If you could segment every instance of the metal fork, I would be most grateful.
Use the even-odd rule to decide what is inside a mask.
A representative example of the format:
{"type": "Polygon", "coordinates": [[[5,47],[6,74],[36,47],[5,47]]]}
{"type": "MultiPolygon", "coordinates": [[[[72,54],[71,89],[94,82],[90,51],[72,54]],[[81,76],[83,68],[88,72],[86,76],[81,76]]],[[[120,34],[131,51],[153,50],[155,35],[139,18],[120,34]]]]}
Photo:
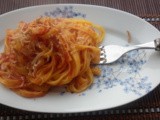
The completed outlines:
{"type": "Polygon", "coordinates": [[[155,49],[156,51],[160,51],[160,38],[155,39],[154,41],[143,44],[132,46],[125,47],[117,45],[116,45],[100,46],[99,48],[101,49],[100,62],[99,64],[107,64],[112,63],[119,59],[121,56],[130,51],[138,49],[155,49]]]}

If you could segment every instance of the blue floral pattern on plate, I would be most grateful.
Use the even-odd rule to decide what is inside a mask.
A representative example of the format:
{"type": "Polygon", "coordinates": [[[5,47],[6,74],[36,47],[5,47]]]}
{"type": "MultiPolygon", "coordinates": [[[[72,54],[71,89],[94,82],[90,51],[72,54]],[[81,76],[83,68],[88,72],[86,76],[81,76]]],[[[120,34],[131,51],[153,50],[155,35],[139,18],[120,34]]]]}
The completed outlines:
{"type": "Polygon", "coordinates": [[[111,65],[100,65],[100,67],[102,71],[101,76],[96,77],[97,81],[96,79],[92,86],[91,84],[90,90],[91,89],[96,88],[98,92],[102,92],[106,89],[114,88],[113,87],[118,85],[121,86],[125,93],[133,92],[134,93],[141,96],[143,93],[147,93],[151,90],[152,86],[152,85],[147,76],[142,76],[141,71],[141,70],[143,66],[146,62],[146,58],[145,56],[146,54],[144,50],[136,50],[131,52],[130,52],[125,55],[122,57],[116,62],[111,65]]]}
{"type": "MultiPolygon", "coordinates": [[[[147,93],[151,90],[152,86],[152,84],[149,80],[148,76],[142,75],[141,71],[144,64],[146,64],[147,61],[146,54],[145,50],[135,50],[133,51],[128,53],[123,56],[116,62],[110,65],[99,65],[102,71],[100,76],[95,77],[96,79],[92,85],[85,91],[77,95],[82,96],[88,95],[87,94],[88,92],[93,89],[95,90],[96,88],[97,93],[101,93],[106,90],[111,89],[117,86],[120,86],[126,94],[130,93],[131,92],[139,96],[141,96],[145,93],[147,93]]],[[[75,17],[86,18],[87,16],[86,14],[76,11],[75,10],[73,6],[66,6],[64,7],[56,8],[51,11],[46,11],[43,16],[56,17],[71,18],[75,17]]],[[[62,96],[67,93],[67,92],[63,90],[58,94],[61,95],[63,95],[62,96]]]]}
{"type": "Polygon", "coordinates": [[[86,14],[82,14],[84,13],[74,11],[73,6],[66,6],[62,8],[60,8],[58,7],[52,11],[46,12],[44,14],[45,16],[52,17],[58,17],[69,18],[78,17],[85,18],[86,16],[86,14]]]}

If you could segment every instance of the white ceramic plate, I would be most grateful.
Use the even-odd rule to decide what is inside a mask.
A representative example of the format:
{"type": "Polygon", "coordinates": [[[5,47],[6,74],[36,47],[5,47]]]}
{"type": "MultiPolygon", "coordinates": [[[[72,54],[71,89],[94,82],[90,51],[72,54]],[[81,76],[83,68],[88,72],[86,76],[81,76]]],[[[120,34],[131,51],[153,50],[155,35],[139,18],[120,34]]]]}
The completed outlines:
{"type": "MultiPolygon", "coordinates": [[[[159,84],[160,80],[160,53],[153,50],[140,50],[131,52],[123,56],[120,60],[113,64],[100,66],[102,69],[102,73],[100,77],[96,77],[94,82],[92,86],[85,91],[81,93],[77,94],[68,93],[64,91],[53,91],[43,97],[34,99],[29,99],[21,97],[1,85],[0,88],[0,103],[13,107],[26,110],[33,111],[44,112],[61,113],[82,112],[98,110],[106,109],[111,108],[125,104],[135,100],[145,95],[154,89],[159,84]]],[[[86,19],[103,26],[106,30],[106,36],[103,43],[104,45],[113,44],[128,45],[127,38],[127,31],[131,32],[132,40],[131,44],[136,44],[148,42],[160,37],[160,32],[154,27],[152,25],[137,17],[128,13],[110,8],[98,6],[89,5],[69,4],[57,4],[55,5],[49,5],[35,6],[21,9],[6,13],[0,16],[0,40],[4,39],[5,34],[5,30],[9,28],[16,28],[19,21],[26,21],[28,22],[40,16],[61,17],[78,17],[86,19]]],[[[3,47],[3,41],[1,43],[1,50],[3,47]]]]}

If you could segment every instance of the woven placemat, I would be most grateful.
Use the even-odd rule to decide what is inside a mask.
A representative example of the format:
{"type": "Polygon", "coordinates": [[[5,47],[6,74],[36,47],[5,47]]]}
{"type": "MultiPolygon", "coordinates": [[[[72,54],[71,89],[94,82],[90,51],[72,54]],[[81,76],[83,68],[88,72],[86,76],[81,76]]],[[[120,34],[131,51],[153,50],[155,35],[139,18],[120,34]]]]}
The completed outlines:
{"type": "Polygon", "coordinates": [[[0,0],[0,14],[16,9],[22,8],[24,7],[36,5],[49,4],[69,3],[85,4],[89,4],[96,5],[105,6],[114,8],[126,11],[136,15],[156,15],[160,14],[160,1],[158,0],[0,0]]]}
{"type": "MultiPolygon", "coordinates": [[[[159,119],[160,117],[160,86],[158,86],[155,90],[149,93],[149,94],[138,100],[123,106],[118,107],[111,109],[99,111],[82,113],[66,114],[38,113],[34,112],[30,112],[16,109],[0,104],[0,120],[31,120],[35,119],[42,120],[58,119],[63,120],[61,119],[76,120],[117,120],[115,119],[122,120],[143,120],[141,119],[148,120],[152,120],[159,119]]],[[[126,11],[136,15],[144,19],[152,24],[157,28],[160,30],[160,1],[158,0],[0,0],[0,14],[13,10],[29,6],[45,4],[66,3],[90,4],[97,5],[106,6],[126,11]]]]}
{"type": "Polygon", "coordinates": [[[75,118],[78,120],[80,120],[79,117],[90,117],[92,116],[94,118],[100,116],[104,116],[107,118],[113,117],[114,118],[120,118],[125,116],[129,116],[133,118],[136,116],[146,116],[151,118],[154,117],[155,119],[155,115],[158,117],[160,117],[160,86],[153,91],[147,95],[142,98],[131,103],[127,104],[123,106],[118,107],[111,109],[104,110],[91,112],[79,113],[60,114],[46,113],[42,113],[32,112],[21,110],[16,109],[12,108],[2,105],[0,105],[0,120],[1,120],[1,117],[8,119],[7,118],[13,119],[16,118],[15,120],[21,120],[21,119],[25,120],[29,120],[33,118],[37,119],[41,119],[62,118],[75,118]]]}

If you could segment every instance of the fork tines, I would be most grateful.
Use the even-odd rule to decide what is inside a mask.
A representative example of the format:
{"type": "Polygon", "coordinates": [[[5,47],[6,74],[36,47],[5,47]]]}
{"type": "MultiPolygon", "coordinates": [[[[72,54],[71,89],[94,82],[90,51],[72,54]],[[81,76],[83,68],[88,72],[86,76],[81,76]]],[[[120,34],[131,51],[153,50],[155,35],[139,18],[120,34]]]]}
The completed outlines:
{"type": "Polygon", "coordinates": [[[100,64],[106,63],[107,62],[107,58],[106,53],[104,48],[106,47],[103,46],[101,46],[99,47],[101,51],[100,54],[100,64]]]}

